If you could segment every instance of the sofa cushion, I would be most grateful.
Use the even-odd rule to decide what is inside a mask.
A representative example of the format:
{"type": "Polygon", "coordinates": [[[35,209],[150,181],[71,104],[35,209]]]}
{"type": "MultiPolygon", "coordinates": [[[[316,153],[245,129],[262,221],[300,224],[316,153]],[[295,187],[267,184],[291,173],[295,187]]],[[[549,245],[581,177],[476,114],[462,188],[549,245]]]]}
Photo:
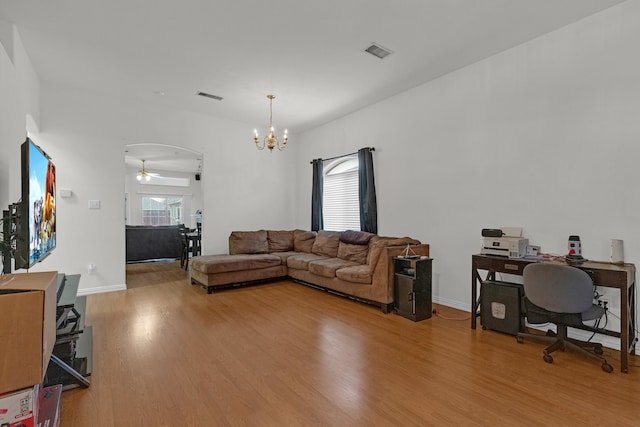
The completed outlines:
{"type": "Polygon", "coordinates": [[[328,257],[321,255],[310,253],[298,253],[300,254],[293,255],[287,258],[287,265],[289,268],[301,270],[308,270],[308,266],[309,262],[328,258],[328,257]]]}
{"type": "Polygon", "coordinates": [[[287,251],[283,252],[274,252],[270,254],[273,255],[278,256],[281,260],[282,265],[287,265],[287,259],[291,256],[296,255],[299,253],[292,251],[287,251]]]}
{"type": "Polygon", "coordinates": [[[342,280],[350,282],[365,284],[372,284],[372,276],[367,265],[358,265],[356,266],[352,266],[339,269],[336,272],[336,277],[342,280]]]}
{"type": "Polygon", "coordinates": [[[325,255],[332,258],[337,257],[339,243],[340,241],[340,232],[328,231],[321,230],[318,233],[313,244],[312,253],[323,255],[325,255]]]}
{"type": "Polygon", "coordinates": [[[368,245],[352,244],[341,241],[339,243],[338,252],[337,256],[339,258],[355,262],[359,264],[365,264],[367,260],[367,257],[369,249],[368,245]]]}
{"type": "Polygon", "coordinates": [[[316,233],[312,231],[294,230],[294,251],[299,252],[311,253],[312,247],[316,237],[316,233]]]}
{"type": "Polygon", "coordinates": [[[279,252],[292,251],[294,247],[293,232],[291,231],[285,231],[267,230],[268,246],[268,252],[279,252]]]}
{"type": "Polygon", "coordinates": [[[246,270],[252,270],[277,266],[281,265],[281,260],[279,256],[268,254],[242,254],[230,255],[222,254],[218,255],[199,256],[192,259],[191,266],[192,269],[206,274],[210,274],[230,272],[246,270]]]}
{"type": "Polygon", "coordinates": [[[309,262],[308,267],[309,272],[317,275],[332,278],[336,276],[336,270],[347,267],[355,266],[359,265],[355,262],[337,258],[329,258],[327,259],[317,260],[309,262]]]}
{"type": "Polygon", "coordinates": [[[371,238],[375,236],[375,234],[367,232],[361,231],[347,230],[342,232],[340,237],[340,241],[346,243],[358,245],[368,245],[371,238]]]}
{"type": "Polygon", "coordinates": [[[262,254],[268,252],[268,246],[267,231],[263,230],[257,231],[233,231],[229,237],[229,254],[262,254]]]}

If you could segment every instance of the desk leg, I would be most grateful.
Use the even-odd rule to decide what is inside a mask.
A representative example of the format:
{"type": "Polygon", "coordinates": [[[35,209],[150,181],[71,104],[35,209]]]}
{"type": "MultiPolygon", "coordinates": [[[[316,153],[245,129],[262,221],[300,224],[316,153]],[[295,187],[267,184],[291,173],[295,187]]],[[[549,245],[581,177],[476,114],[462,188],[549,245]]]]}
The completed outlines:
{"type": "Polygon", "coordinates": [[[472,265],[471,274],[471,294],[472,292],[471,299],[472,304],[471,315],[471,328],[476,330],[477,320],[478,301],[477,290],[477,279],[478,273],[475,265],[472,265]]]}
{"type": "MultiPolygon", "coordinates": [[[[478,295],[478,284],[480,284],[480,290],[482,285],[483,280],[474,264],[472,266],[472,277],[471,281],[472,293],[471,299],[472,299],[471,326],[472,329],[476,329],[477,325],[477,319],[480,315],[478,312],[480,305],[480,298],[478,295]]],[[[485,280],[495,280],[495,271],[489,271],[485,280]]]]}
{"type": "Polygon", "coordinates": [[[629,354],[631,353],[635,354],[635,320],[636,316],[635,303],[635,282],[629,288],[620,290],[621,312],[621,335],[620,339],[621,355],[621,371],[628,374],[629,354]]]}
{"type": "Polygon", "coordinates": [[[621,351],[621,371],[626,373],[628,370],[628,363],[629,341],[629,327],[628,310],[629,312],[628,289],[620,289],[621,313],[621,323],[620,327],[621,331],[620,343],[621,351]]]}
{"type": "Polygon", "coordinates": [[[629,353],[635,354],[635,283],[627,289],[620,289],[621,313],[621,367],[621,371],[628,374],[629,353]]]}
{"type": "Polygon", "coordinates": [[[630,309],[628,310],[629,316],[629,336],[632,341],[630,347],[630,353],[635,355],[636,349],[636,342],[637,344],[636,335],[636,297],[636,286],[634,282],[628,291],[629,299],[629,303],[630,309]]]}

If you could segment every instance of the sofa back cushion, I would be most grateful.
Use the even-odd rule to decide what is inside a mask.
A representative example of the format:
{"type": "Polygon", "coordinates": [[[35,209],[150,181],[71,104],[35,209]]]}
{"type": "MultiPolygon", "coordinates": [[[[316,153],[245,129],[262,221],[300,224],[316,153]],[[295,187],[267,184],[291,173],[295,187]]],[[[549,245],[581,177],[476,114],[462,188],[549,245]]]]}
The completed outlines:
{"type": "Polygon", "coordinates": [[[347,230],[341,233],[337,257],[343,259],[356,262],[360,264],[366,264],[368,259],[369,247],[369,243],[373,237],[377,237],[375,234],[363,231],[347,230]]]}
{"type": "Polygon", "coordinates": [[[338,250],[337,257],[341,259],[355,262],[359,264],[366,264],[367,260],[367,256],[369,251],[369,245],[352,244],[341,241],[340,240],[338,250]]]}
{"type": "Polygon", "coordinates": [[[283,231],[267,230],[268,246],[268,252],[281,252],[292,251],[294,247],[294,240],[292,231],[283,231]]]}
{"type": "Polygon", "coordinates": [[[268,247],[267,230],[260,230],[258,231],[233,231],[229,238],[229,254],[260,254],[268,252],[268,247]]]}
{"type": "Polygon", "coordinates": [[[329,256],[330,257],[337,257],[338,252],[338,248],[340,241],[340,236],[341,232],[327,231],[322,230],[318,232],[318,233],[313,244],[312,249],[312,253],[329,256]]]}
{"type": "Polygon", "coordinates": [[[376,235],[372,233],[361,231],[349,230],[345,230],[347,231],[342,232],[340,236],[340,241],[346,243],[358,245],[368,245],[370,240],[376,235]]]}
{"type": "Polygon", "coordinates": [[[298,230],[294,230],[293,234],[294,236],[294,250],[297,252],[311,253],[314,242],[316,237],[316,233],[312,231],[298,230]]]}

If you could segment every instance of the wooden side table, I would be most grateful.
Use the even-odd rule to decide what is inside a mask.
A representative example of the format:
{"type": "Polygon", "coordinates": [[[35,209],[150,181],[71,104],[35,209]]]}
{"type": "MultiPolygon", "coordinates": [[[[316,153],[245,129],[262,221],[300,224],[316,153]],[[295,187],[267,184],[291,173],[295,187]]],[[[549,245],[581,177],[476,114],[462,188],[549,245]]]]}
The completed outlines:
{"type": "Polygon", "coordinates": [[[419,321],[430,318],[432,314],[432,258],[424,257],[394,257],[394,274],[395,280],[394,285],[394,312],[399,315],[414,321],[419,321]]]}

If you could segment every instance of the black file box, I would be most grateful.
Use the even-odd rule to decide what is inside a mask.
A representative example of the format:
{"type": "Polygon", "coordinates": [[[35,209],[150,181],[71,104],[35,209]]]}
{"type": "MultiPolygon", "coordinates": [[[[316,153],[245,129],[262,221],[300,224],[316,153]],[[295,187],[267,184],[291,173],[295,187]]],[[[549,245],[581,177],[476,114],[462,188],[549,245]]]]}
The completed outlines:
{"type": "Polygon", "coordinates": [[[480,305],[481,324],[483,328],[515,335],[519,332],[524,330],[525,324],[522,303],[524,292],[521,284],[507,282],[491,281],[486,281],[481,284],[480,305]]]}

